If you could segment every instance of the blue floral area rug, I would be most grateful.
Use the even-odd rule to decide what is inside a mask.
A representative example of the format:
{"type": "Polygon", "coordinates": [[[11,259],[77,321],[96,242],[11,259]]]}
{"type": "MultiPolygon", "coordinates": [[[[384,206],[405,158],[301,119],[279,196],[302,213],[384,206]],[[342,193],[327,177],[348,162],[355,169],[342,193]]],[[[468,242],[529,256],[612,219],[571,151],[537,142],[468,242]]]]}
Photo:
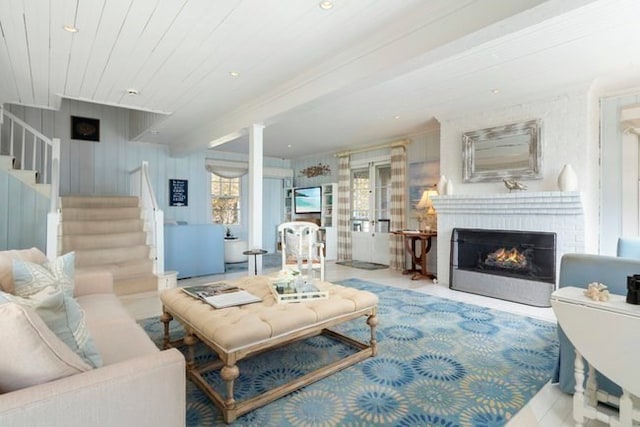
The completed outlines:
{"type": "MultiPolygon", "coordinates": [[[[524,406],[551,377],[558,350],[556,324],[356,279],[348,279],[339,284],[373,292],[379,296],[378,356],[368,359],[238,418],[233,425],[242,426],[434,426],[443,427],[466,426],[503,426],[524,406]]],[[[344,356],[353,350],[322,335],[241,361],[238,365],[242,374],[236,382],[236,399],[243,400],[344,356]]],[[[220,412],[196,386],[187,380],[187,426],[197,427],[225,425],[220,412]]],[[[339,330],[363,341],[368,340],[369,330],[363,318],[340,325],[339,330]]],[[[159,346],[162,341],[163,327],[157,318],[140,321],[146,331],[159,346]]],[[[203,346],[196,351],[199,363],[216,357],[203,346]]],[[[219,390],[225,390],[218,374],[212,372],[207,379],[219,390]]],[[[177,322],[172,322],[172,339],[180,336],[182,331],[177,322]]]]}

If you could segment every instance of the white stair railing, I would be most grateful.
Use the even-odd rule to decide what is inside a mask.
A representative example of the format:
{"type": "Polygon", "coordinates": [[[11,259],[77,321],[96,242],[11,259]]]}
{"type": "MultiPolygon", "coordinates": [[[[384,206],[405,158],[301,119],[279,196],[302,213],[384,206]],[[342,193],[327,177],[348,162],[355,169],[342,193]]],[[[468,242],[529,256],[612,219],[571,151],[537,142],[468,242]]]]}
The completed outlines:
{"type": "Polygon", "coordinates": [[[16,169],[38,171],[37,178],[37,183],[51,184],[53,180],[53,172],[51,168],[53,154],[53,140],[49,138],[13,114],[2,108],[2,124],[8,126],[7,130],[0,133],[0,154],[7,154],[18,161],[13,165],[16,169]],[[1,138],[5,138],[4,142],[1,138]]]}
{"type": "Polygon", "coordinates": [[[60,139],[55,138],[52,140],[51,175],[50,208],[47,217],[47,233],[46,250],[47,256],[50,260],[54,260],[58,256],[61,245],[60,240],[60,221],[61,217],[59,203],[60,173],[60,139]]]}
{"type": "Polygon", "coordinates": [[[0,131],[0,154],[8,155],[14,158],[13,168],[22,170],[36,171],[36,184],[50,184],[50,208],[47,218],[46,254],[51,260],[58,255],[59,241],[59,221],[60,217],[59,206],[60,162],[60,139],[47,137],[24,121],[8,111],[0,104],[0,123],[2,127],[0,131]]]}
{"type": "Polygon", "coordinates": [[[151,183],[148,170],[148,161],[143,161],[140,167],[130,171],[130,195],[139,197],[148,233],[147,236],[147,243],[154,248],[154,253],[153,257],[154,263],[154,274],[160,276],[164,274],[164,216],[163,211],[159,209],[151,183]]]}

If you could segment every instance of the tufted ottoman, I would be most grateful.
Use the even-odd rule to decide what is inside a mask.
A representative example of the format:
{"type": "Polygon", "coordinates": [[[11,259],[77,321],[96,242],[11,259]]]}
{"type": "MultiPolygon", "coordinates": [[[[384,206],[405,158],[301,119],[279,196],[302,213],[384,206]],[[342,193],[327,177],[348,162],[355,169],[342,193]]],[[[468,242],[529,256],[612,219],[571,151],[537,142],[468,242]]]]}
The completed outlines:
{"type": "Polygon", "coordinates": [[[376,316],[378,297],[372,293],[323,282],[317,285],[319,289],[329,291],[329,298],[298,303],[278,304],[270,290],[271,282],[267,276],[254,276],[232,281],[238,286],[262,298],[263,302],[221,309],[217,309],[184,293],[179,288],[166,290],[161,295],[164,312],[161,319],[165,325],[165,348],[173,345],[169,340],[169,322],[173,319],[177,320],[185,327],[184,343],[190,348],[187,360],[187,376],[203,390],[222,411],[225,422],[230,423],[240,416],[296,390],[376,354],[375,328],[378,322],[376,316]],[[358,351],[330,364],[242,402],[234,400],[234,381],[239,375],[238,361],[254,354],[323,333],[355,347],[358,351]],[[366,322],[372,331],[369,344],[360,342],[327,328],[362,316],[367,316],[366,322]],[[193,347],[200,340],[218,355],[219,360],[204,366],[196,366],[193,357],[193,347]],[[226,383],[226,396],[223,396],[206,382],[202,374],[214,369],[221,369],[221,377],[226,383]]]}

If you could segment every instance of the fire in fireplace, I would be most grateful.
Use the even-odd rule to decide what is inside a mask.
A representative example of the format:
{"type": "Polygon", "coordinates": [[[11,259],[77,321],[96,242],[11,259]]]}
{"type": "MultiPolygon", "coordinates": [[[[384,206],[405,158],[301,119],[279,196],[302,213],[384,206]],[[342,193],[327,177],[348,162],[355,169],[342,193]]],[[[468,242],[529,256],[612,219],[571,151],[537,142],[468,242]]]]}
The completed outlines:
{"type": "Polygon", "coordinates": [[[508,250],[503,247],[489,254],[488,254],[484,262],[485,266],[507,269],[513,269],[522,270],[527,268],[530,264],[525,253],[520,251],[515,247],[508,250]]]}
{"type": "Polygon", "coordinates": [[[457,228],[453,230],[451,244],[451,265],[450,288],[538,306],[549,306],[549,298],[555,284],[556,273],[555,269],[556,257],[556,234],[547,232],[465,229],[457,228]]]}

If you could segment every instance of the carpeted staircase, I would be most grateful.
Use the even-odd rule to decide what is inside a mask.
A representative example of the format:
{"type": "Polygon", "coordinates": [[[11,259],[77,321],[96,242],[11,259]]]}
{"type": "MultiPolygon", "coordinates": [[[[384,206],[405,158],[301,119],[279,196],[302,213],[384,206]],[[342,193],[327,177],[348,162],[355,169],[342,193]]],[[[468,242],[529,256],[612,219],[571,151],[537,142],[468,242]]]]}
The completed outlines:
{"type": "Polygon", "coordinates": [[[61,253],[76,251],[76,269],[81,270],[109,269],[114,277],[114,286],[116,294],[123,295],[157,290],[158,279],[153,273],[153,262],[150,256],[152,249],[146,243],[146,235],[138,198],[130,196],[61,196],[61,222],[60,227],[61,253]]]}

